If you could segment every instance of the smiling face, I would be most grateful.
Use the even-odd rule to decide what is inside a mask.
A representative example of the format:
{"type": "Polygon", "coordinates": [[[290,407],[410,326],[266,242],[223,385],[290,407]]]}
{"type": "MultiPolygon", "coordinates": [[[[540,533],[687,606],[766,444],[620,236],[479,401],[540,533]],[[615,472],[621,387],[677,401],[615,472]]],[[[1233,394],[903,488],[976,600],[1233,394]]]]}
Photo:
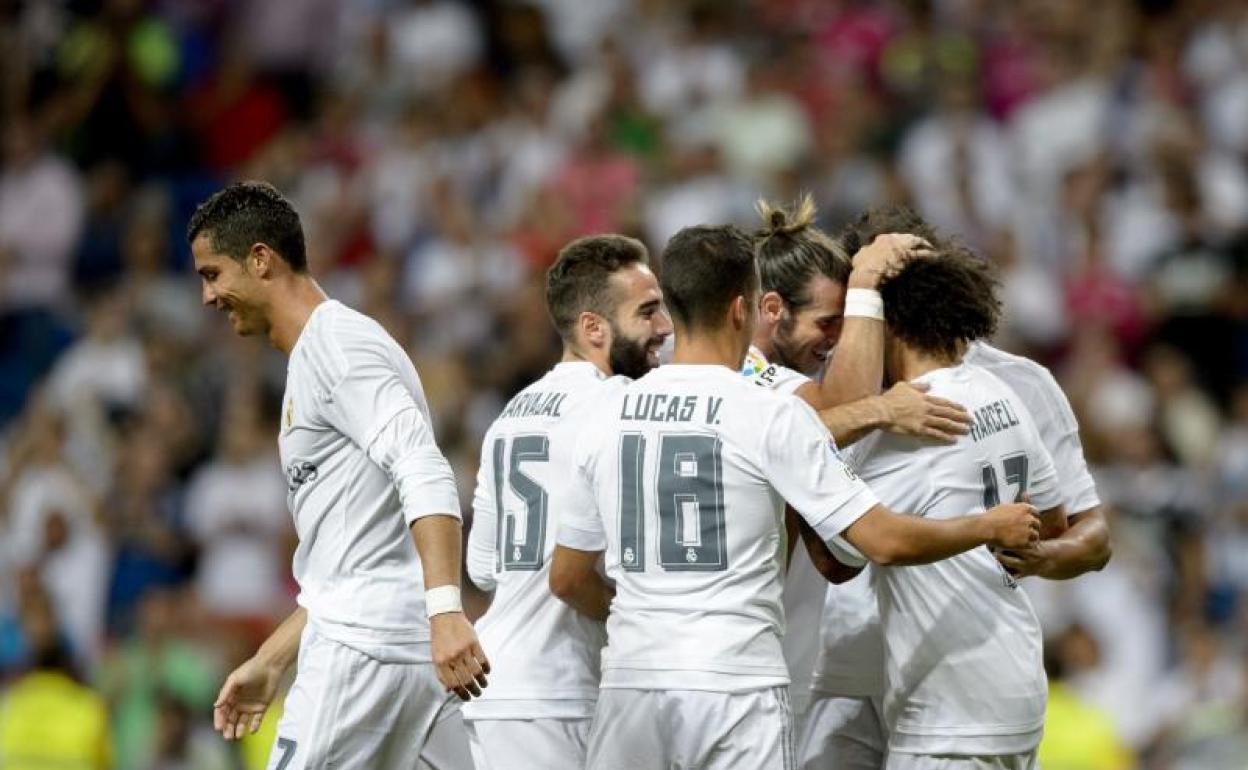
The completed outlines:
{"type": "Polygon", "coordinates": [[[807,288],[808,302],[795,312],[787,310],[773,332],[774,357],[778,363],[808,375],[816,373],[826,360],[839,338],[843,323],[845,295],[845,286],[821,274],[817,274],[811,278],[807,288]]]}
{"type": "Polygon", "coordinates": [[[609,286],[615,300],[615,310],[608,322],[611,333],[609,361],[613,373],[636,379],[659,365],[659,350],[665,340],[672,332],[672,324],[662,305],[662,297],[656,277],[645,264],[635,263],[615,271],[609,279],[609,286]]]}
{"type": "Polygon", "coordinates": [[[240,262],[227,255],[216,252],[207,233],[202,233],[193,240],[191,247],[195,269],[201,280],[201,295],[203,303],[227,314],[234,332],[242,336],[247,336],[268,333],[269,325],[264,309],[262,281],[249,268],[250,257],[240,262]]]}

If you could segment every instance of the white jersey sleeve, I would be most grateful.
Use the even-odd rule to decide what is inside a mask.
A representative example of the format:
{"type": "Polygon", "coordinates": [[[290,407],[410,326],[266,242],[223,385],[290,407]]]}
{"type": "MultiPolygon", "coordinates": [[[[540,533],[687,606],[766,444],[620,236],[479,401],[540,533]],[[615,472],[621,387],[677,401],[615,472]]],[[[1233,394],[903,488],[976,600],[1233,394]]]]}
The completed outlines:
{"type": "Polygon", "coordinates": [[[429,627],[425,616],[423,574],[409,527],[410,520],[429,513],[458,515],[459,506],[451,472],[434,442],[420,378],[406,353],[377,322],[331,299],[315,308],[290,354],[278,445],[287,480],[287,499],[299,538],[291,569],[300,586],[298,602],[308,610],[310,624],[329,639],[364,650],[381,659],[409,660],[428,653],[429,627]]]}
{"type": "Polygon", "coordinates": [[[606,549],[606,537],[602,517],[599,512],[592,481],[593,465],[596,459],[591,448],[595,442],[594,438],[587,436],[585,442],[579,442],[574,452],[574,466],[570,471],[573,478],[569,486],[569,505],[560,521],[557,544],[565,547],[587,552],[600,551],[606,549]]]}
{"type": "Polygon", "coordinates": [[[388,350],[367,337],[344,335],[336,356],[318,370],[326,377],[321,412],[327,422],[367,452],[368,456],[392,478],[398,492],[405,521],[409,524],[422,516],[440,514],[461,516],[457,488],[449,463],[435,443],[427,412],[415,400],[401,379],[388,350]]]}
{"type": "Polygon", "coordinates": [[[777,411],[767,426],[762,448],[764,469],[777,491],[816,531],[825,541],[831,541],[879,502],[874,494],[841,459],[831,437],[813,409],[798,399],[788,399],[777,411]]]}
{"type": "Polygon", "coordinates": [[[1023,430],[1023,442],[1026,448],[1026,452],[1034,467],[1029,470],[1029,500],[1041,512],[1063,505],[1064,501],[1058,473],[1052,456],[1035,427],[1029,424],[1025,424],[1019,427],[1023,430]]]}
{"type": "Polygon", "coordinates": [[[1067,397],[1048,369],[1032,360],[1005,352],[981,342],[970,345],[965,361],[986,369],[1002,380],[1016,392],[1034,418],[1040,436],[1052,457],[1062,487],[1063,499],[1070,516],[1099,506],[1101,502],[1084,456],[1077,420],[1067,397]]]}
{"type": "Polygon", "coordinates": [[[469,533],[466,559],[469,578],[482,591],[493,591],[496,584],[498,511],[495,502],[495,496],[492,492],[495,488],[492,458],[485,456],[486,448],[493,447],[493,429],[484,437],[474,493],[472,525],[469,533]]]}

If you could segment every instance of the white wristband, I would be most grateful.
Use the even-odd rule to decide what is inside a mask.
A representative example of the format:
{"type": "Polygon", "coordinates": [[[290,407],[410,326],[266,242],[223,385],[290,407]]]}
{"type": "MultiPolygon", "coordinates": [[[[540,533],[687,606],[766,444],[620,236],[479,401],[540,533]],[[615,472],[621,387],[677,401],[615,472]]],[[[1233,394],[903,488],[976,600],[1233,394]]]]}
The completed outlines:
{"type": "Polygon", "coordinates": [[[457,612],[462,612],[461,589],[456,585],[444,585],[426,590],[425,594],[426,614],[429,619],[436,615],[457,612]]]}
{"type": "Polygon", "coordinates": [[[884,304],[880,293],[873,289],[851,288],[846,291],[844,317],[864,317],[884,321],[884,304]]]}

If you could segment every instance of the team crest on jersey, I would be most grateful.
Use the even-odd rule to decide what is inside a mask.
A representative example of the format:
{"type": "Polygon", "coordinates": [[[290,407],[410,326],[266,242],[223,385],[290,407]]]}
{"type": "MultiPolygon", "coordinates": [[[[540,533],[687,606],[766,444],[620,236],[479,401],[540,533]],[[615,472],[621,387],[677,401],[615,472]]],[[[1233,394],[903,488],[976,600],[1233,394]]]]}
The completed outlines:
{"type": "Polygon", "coordinates": [[[631,565],[635,563],[636,558],[634,550],[630,547],[626,547],[623,551],[622,557],[624,564],[631,565]]]}

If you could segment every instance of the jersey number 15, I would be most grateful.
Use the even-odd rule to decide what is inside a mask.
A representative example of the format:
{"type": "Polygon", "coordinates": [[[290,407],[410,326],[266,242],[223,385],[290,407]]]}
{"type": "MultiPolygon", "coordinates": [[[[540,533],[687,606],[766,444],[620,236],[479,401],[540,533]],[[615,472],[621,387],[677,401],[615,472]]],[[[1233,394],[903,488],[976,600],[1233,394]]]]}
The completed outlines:
{"type": "Polygon", "coordinates": [[[549,460],[549,444],[547,436],[542,434],[519,435],[512,439],[509,463],[505,463],[507,452],[507,442],[503,437],[495,440],[492,453],[497,524],[496,540],[498,547],[495,569],[507,571],[537,571],[543,566],[548,507],[547,493],[535,480],[523,472],[521,465],[532,462],[545,462],[549,460]],[[504,479],[524,504],[523,518],[507,514],[505,504],[504,479]]]}

